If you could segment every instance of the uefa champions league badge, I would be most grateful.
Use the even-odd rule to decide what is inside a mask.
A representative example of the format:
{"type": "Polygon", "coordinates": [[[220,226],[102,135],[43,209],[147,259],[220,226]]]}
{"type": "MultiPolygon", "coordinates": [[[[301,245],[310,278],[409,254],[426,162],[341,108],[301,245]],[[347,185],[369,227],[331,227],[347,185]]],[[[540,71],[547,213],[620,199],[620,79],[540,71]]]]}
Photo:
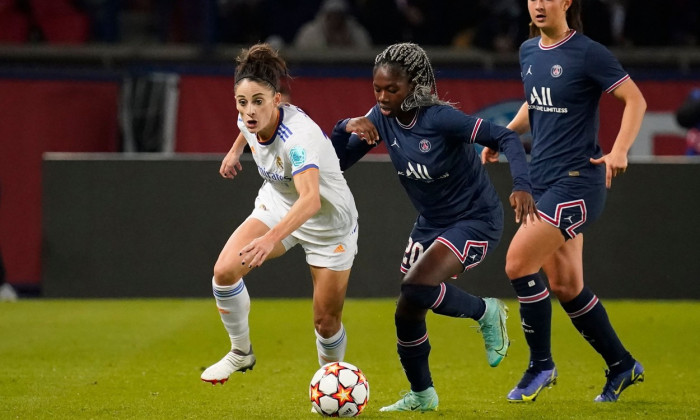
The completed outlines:
{"type": "Polygon", "coordinates": [[[306,153],[304,148],[300,146],[295,146],[290,150],[289,154],[293,167],[301,167],[305,162],[306,157],[306,153]]]}
{"type": "Polygon", "coordinates": [[[419,143],[419,150],[424,153],[428,152],[431,148],[431,143],[426,139],[422,139],[419,143]]]}

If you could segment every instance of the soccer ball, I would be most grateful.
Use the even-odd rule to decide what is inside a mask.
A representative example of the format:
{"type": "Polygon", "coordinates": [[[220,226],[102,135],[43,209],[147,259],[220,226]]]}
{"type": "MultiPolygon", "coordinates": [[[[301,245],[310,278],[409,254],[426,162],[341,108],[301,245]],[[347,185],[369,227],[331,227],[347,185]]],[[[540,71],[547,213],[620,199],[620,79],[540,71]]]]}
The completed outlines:
{"type": "Polygon", "coordinates": [[[350,363],[342,362],[332,362],[321,367],[313,376],[310,383],[309,394],[314,410],[323,416],[340,417],[353,417],[359,415],[367,405],[369,397],[369,383],[360,369],[350,363]]]}

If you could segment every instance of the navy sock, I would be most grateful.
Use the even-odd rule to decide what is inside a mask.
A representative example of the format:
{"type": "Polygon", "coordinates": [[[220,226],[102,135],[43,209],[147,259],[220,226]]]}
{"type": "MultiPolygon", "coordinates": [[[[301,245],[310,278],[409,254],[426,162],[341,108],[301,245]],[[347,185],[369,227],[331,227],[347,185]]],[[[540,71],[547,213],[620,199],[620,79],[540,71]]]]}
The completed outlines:
{"type": "Polygon", "coordinates": [[[433,286],[406,284],[402,285],[401,290],[406,299],[414,305],[421,308],[433,310],[434,313],[451,317],[466,318],[471,318],[477,320],[482,317],[485,311],[485,301],[480,297],[472,295],[449,283],[442,283],[438,286],[433,286]]]}
{"type": "Polygon", "coordinates": [[[603,357],[611,372],[618,373],[632,368],[634,364],[634,359],[621,343],[609,320],[606,310],[595,294],[589,289],[584,287],[580,294],[571,301],[560,303],[571,319],[574,326],[596,351],[603,357]]]}
{"type": "Polygon", "coordinates": [[[511,285],[515,289],[520,305],[521,324],[530,350],[530,367],[535,370],[545,370],[554,368],[551,352],[551,319],[552,309],[548,290],[542,278],[537,272],[511,281],[511,285]]]}
{"type": "Polygon", "coordinates": [[[415,392],[423,391],[433,385],[428,360],[431,347],[428,338],[426,323],[424,319],[419,321],[406,319],[396,315],[395,320],[398,341],[397,344],[397,349],[401,363],[411,386],[411,390],[415,392]]]}

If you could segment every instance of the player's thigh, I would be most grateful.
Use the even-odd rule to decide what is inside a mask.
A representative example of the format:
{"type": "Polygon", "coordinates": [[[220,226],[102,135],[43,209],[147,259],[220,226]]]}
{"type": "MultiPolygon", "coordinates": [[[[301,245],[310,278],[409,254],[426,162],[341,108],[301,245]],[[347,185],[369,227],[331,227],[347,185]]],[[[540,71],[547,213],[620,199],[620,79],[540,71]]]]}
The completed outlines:
{"type": "Polygon", "coordinates": [[[401,270],[406,274],[403,281],[407,283],[430,285],[434,286],[455,277],[459,274],[480,264],[491,250],[495,249],[499,242],[502,231],[501,223],[474,219],[459,220],[448,226],[437,226],[419,217],[411,233],[401,266],[401,270]]]}
{"type": "Polygon", "coordinates": [[[565,240],[560,230],[548,223],[540,220],[528,223],[527,226],[521,225],[514,236],[510,244],[506,257],[506,274],[511,280],[538,272],[544,264],[558,248],[565,244],[565,240]]]}
{"type": "Polygon", "coordinates": [[[569,240],[552,254],[550,258],[544,262],[543,269],[547,276],[552,292],[561,300],[565,302],[571,300],[579,294],[583,287],[583,264],[582,260],[583,246],[583,234],[579,234],[573,239],[569,240]]]}
{"type": "MultiPolygon", "coordinates": [[[[234,274],[234,276],[239,278],[246,274],[251,270],[242,263],[241,249],[248,244],[254,239],[262,236],[271,229],[261,221],[253,217],[249,217],[234,231],[227,241],[218,257],[215,267],[215,276],[219,275],[222,276],[234,274]]],[[[279,241],[266,259],[267,260],[281,256],[286,252],[285,246],[279,241]]]]}
{"type": "Polygon", "coordinates": [[[323,267],[310,266],[313,283],[313,307],[315,319],[330,317],[339,319],[341,315],[348,285],[350,273],[350,269],[338,271],[323,267]]]}
{"type": "Polygon", "coordinates": [[[434,241],[418,260],[412,264],[403,279],[403,283],[408,284],[412,284],[436,286],[443,282],[447,281],[464,271],[464,266],[453,250],[441,241],[434,241]]]}

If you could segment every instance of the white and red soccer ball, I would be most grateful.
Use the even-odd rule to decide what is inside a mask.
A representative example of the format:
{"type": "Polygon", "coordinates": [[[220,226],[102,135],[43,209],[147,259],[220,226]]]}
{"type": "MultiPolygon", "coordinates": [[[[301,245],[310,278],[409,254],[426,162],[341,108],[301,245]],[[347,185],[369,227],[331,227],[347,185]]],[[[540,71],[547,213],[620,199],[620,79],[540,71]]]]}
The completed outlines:
{"type": "Polygon", "coordinates": [[[335,417],[353,417],[359,415],[367,405],[369,397],[369,383],[360,369],[350,363],[342,362],[332,362],[321,367],[314,375],[311,380],[309,391],[310,400],[315,411],[324,416],[335,417]]]}

